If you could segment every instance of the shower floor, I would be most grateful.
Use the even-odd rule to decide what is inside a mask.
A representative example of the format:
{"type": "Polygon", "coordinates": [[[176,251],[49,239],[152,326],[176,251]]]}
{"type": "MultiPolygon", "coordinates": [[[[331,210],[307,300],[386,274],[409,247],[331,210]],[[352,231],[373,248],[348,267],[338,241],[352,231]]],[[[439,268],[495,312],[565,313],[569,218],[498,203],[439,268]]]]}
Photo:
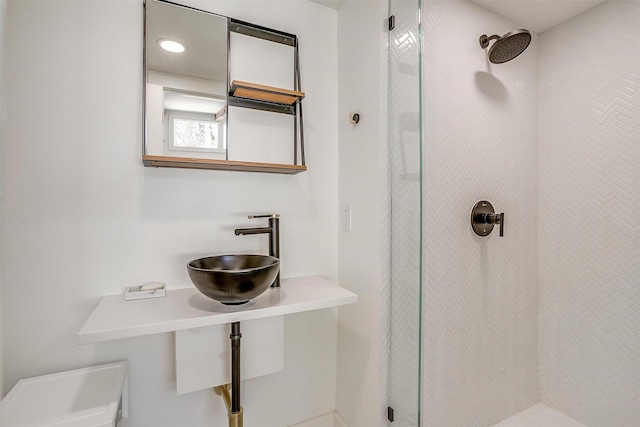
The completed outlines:
{"type": "Polygon", "coordinates": [[[493,427],[581,427],[586,427],[585,425],[566,415],[546,405],[540,403],[532,406],[494,425],[493,427]]]}

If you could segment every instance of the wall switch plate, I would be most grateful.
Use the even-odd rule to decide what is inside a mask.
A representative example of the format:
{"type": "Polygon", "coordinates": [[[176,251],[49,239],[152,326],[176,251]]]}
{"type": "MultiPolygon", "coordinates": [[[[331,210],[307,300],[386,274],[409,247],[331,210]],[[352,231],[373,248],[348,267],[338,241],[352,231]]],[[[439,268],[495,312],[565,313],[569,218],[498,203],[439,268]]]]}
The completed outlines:
{"type": "Polygon", "coordinates": [[[352,227],[351,222],[352,222],[351,217],[351,205],[343,205],[341,208],[341,227],[342,231],[349,232],[351,232],[352,227]]]}

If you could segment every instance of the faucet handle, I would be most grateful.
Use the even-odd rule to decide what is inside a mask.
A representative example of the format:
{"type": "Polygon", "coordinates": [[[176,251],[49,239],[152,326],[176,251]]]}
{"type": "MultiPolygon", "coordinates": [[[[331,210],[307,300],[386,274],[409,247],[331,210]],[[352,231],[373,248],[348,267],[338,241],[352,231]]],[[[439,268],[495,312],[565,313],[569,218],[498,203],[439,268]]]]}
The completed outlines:
{"type": "Polygon", "coordinates": [[[258,214],[256,215],[248,215],[248,219],[269,218],[277,219],[281,216],[278,214],[258,214]]]}

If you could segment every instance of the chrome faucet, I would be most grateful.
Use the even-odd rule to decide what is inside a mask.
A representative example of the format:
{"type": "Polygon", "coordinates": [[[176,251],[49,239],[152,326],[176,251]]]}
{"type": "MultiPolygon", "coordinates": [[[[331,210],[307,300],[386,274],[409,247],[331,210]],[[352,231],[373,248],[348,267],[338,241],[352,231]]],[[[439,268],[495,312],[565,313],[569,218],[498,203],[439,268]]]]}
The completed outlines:
{"type": "MultiPolygon", "coordinates": [[[[235,235],[269,234],[269,255],[279,259],[280,258],[279,251],[280,253],[279,242],[279,214],[265,214],[263,215],[249,215],[248,219],[269,218],[269,224],[267,227],[241,228],[235,229],[235,235]]],[[[280,271],[276,277],[276,278],[271,287],[276,288],[280,288],[280,271]]]]}

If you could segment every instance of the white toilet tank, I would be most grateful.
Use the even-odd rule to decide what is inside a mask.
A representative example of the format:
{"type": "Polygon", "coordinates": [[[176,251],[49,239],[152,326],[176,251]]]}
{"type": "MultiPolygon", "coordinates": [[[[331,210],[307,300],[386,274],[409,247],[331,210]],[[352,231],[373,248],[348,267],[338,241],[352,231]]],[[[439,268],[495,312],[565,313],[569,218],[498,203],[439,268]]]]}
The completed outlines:
{"type": "Polygon", "coordinates": [[[69,427],[116,427],[116,422],[120,426],[126,426],[126,420],[120,420],[126,416],[127,407],[126,403],[127,361],[114,363],[52,374],[20,380],[0,403],[0,426],[5,427],[44,426],[69,427]]]}

